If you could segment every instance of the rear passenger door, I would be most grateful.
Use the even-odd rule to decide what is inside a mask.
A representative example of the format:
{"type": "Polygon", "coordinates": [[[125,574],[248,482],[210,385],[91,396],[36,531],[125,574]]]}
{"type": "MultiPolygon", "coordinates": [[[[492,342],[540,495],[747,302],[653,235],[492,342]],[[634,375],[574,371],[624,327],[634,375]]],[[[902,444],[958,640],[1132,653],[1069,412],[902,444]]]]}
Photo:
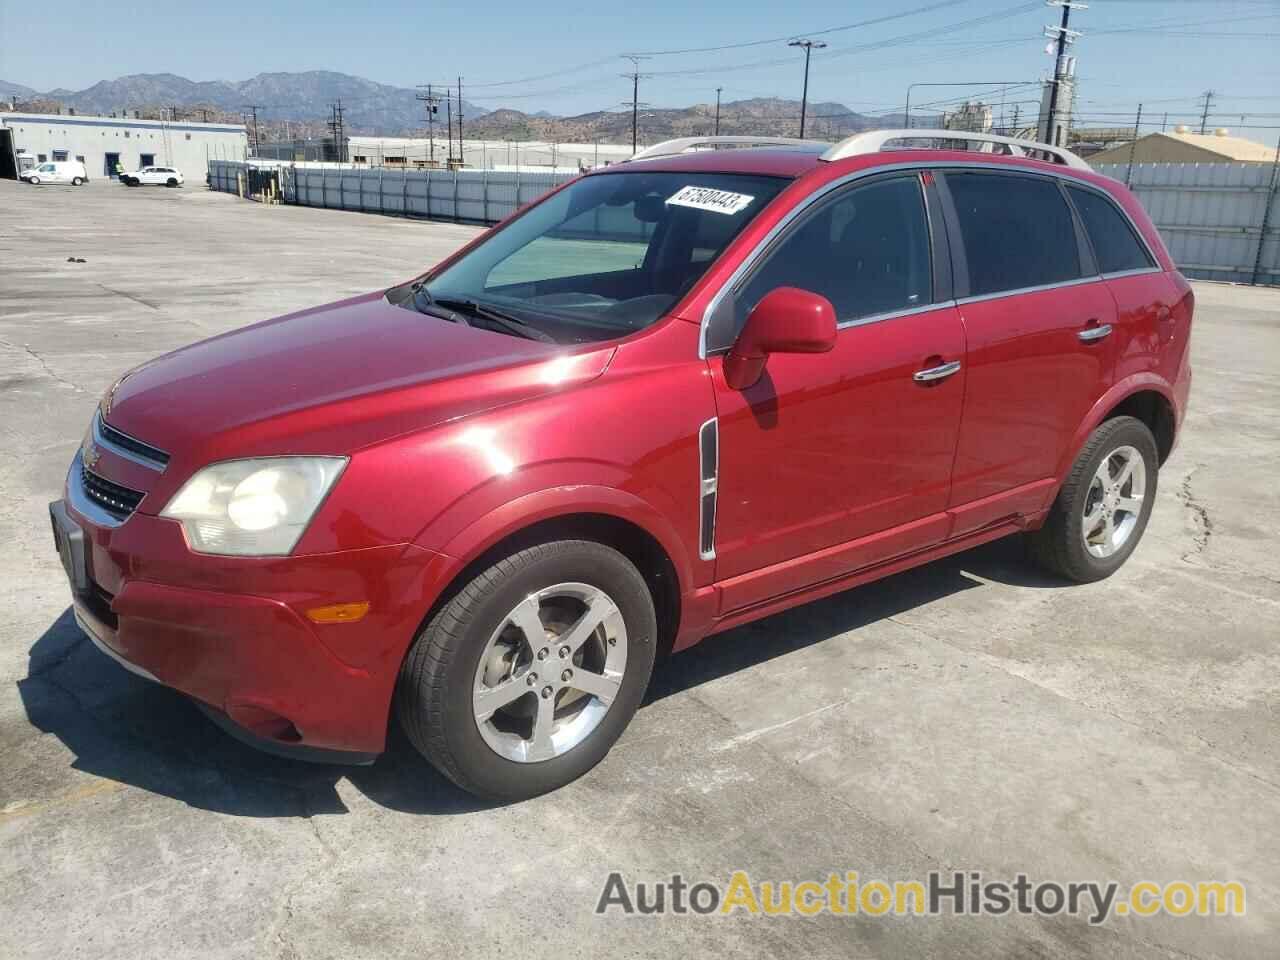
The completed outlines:
{"type": "Polygon", "coordinates": [[[966,334],[966,392],[949,504],[956,518],[951,535],[958,536],[1015,515],[1034,513],[1046,506],[1054,488],[1059,464],[1079,425],[1114,376],[1115,303],[1097,271],[1089,244],[1057,177],[1030,172],[982,169],[949,170],[941,177],[956,268],[957,299],[966,334]]]}
{"type": "Polygon", "coordinates": [[[1117,318],[1112,337],[1112,350],[1116,358],[1115,381],[1133,374],[1157,369],[1168,361],[1163,354],[1173,341],[1174,322],[1171,308],[1178,295],[1171,278],[1165,274],[1127,216],[1105,192],[1091,186],[1071,184],[1066,190],[1088,237],[1099,270],[1116,303],[1117,318]]]}

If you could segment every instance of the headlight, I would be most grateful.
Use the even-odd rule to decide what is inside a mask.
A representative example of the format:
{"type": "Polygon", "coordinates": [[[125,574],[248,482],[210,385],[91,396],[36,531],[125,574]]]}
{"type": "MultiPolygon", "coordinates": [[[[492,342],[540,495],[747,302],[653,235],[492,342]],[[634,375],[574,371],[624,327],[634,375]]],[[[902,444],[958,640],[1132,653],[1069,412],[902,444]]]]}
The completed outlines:
{"type": "Polygon", "coordinates": [[[289,554],[348,461],[346,457],[283,457],[226,461],[202,468],[184,485],[161,512],[161,516],[181,520],[191,549],[207,554],[253,556],[289,554]]]}

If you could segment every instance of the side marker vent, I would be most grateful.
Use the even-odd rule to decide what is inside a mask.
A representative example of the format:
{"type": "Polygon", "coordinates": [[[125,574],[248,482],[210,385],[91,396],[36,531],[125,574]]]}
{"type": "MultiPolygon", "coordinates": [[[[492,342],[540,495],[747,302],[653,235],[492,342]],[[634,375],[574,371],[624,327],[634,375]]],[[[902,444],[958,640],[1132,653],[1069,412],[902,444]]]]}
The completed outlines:
{"type": "Polygon", "coordinates": [[[718,478],[718,421],[713,418],[704,423],[699,431],[700,473],[700,557],[705,560],[715,559],[714,541],[718,478]]]}

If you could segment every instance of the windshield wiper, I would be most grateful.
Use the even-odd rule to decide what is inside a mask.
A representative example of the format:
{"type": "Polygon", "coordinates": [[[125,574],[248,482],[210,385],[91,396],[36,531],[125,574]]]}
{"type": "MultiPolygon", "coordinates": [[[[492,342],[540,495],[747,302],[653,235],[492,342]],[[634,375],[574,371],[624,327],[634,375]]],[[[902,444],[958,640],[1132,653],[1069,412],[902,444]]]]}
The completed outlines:
{"type": "Polygon", "coordinates": [[[411,301],[412,307],[419,312],[465,326],[471,326],[470,321],[463,315],[438,303],[427,290],[424,281],[418,281],[410,288],[411,292],[410,297],[400,304],[404,306],[411,301]]]}
{"type": "MultiPolygon", "coordinates": [[[[557,342],[549,335],[540,329],[513,315],[470,299],[434,298],[427,294],[430,304],[450,310],[462,310],[474,316],[501,327],[512,333],[529,339],[551,343],[557,342]]],[[[425,286],[421,292],[426,293],[425,286]]]]}

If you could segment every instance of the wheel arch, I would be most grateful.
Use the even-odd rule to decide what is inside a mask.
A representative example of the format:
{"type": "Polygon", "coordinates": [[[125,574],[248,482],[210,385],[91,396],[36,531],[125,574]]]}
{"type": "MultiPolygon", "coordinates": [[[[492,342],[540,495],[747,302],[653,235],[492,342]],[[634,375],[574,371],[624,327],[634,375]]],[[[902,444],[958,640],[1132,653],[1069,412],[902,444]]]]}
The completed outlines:
{"type": "Polygon", "coordinates": [[[1143,389],[1130,394],[1113,406],[1099,422],[1104,422],[1122,416],[1132,416],[1147,425],[1156,440],[1159,464],[1163,465],[1172,451],[1176,435],[1176,419],[1172,401],[1159,391],[1152,389],[1143,389]]]}
{"type": "Polygon", "coordinates": [[[659,654],[670,651],[681,621],[683,595],[692,588],[693,576],[689,551],[672,525],[659,511],[631,493],[608,487],[570,486],[536,492],[520,497],[475,520],[437,549],[451,560],[422,622],[426,623],[436,609],[483,569],[507,555],[534,544],[566,539],[587,539],[613,547],[635,564],[649,585],[659,619],[659,654]]]}
{"type": "Polygon", "coordinates": [[[1172,388],[1164,379],[1153,373],[1140,373],[1116,383],[1097,400],[1079,427],[1061,461],[1057,472],[1060,487],[1072,465],[1092,433],[1101,423],[1118,416],[1131,415],[1148,425],[1156,439],[1161,465],[1167,458],[1175,445],[1180,418],[1177,404],[1172,388]]]}

